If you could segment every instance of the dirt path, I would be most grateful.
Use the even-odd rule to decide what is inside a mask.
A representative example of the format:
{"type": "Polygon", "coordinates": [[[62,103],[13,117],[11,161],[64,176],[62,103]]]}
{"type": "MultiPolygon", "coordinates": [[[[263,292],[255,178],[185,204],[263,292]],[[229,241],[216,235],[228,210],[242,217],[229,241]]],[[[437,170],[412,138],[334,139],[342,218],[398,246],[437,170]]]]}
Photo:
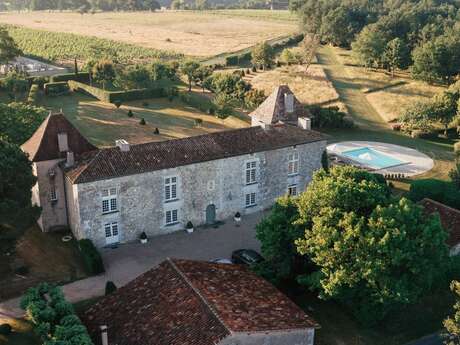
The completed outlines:
{"type": "Polygon", "coordinates": [[[335,55],[334,51],[328,46],[322,46],[317,54],[318,61],[322,66],[328,78],[332,82],[342,101],[347,107],[350,114],[358,126],[362,128],[375,130],[380,128],[384,128],[388,129],[384,121],[379,114],[368,101],[362,91],[361,86],[358,82],[354,82],[353,78],[350,77],[345,68],[339,61],[335,55]]]}

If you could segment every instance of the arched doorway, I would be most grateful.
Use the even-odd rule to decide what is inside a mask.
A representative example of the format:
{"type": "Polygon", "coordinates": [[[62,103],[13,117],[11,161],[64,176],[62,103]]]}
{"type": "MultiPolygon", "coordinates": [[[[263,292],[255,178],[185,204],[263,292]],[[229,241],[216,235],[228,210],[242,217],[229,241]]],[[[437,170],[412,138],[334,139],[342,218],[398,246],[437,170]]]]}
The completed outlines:
{"type": "Polygon", "coordinates": [[[211,204],[207,206],[206,211],[206,224],[214,224],[216,220],[216,208],[214,204],[211,204]]]}

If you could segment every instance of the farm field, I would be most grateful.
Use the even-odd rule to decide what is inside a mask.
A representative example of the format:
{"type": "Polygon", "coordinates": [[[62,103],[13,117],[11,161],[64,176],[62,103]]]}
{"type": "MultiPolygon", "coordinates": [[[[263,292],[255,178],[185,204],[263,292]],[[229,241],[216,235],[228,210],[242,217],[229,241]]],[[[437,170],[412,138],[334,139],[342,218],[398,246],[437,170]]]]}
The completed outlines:
{"type": "Polygon", "coordinates": [[[301,103],[310,105],[333,106],[338,106],[341,110],[346,111],[345,105],[339,100],[339,96],[331,82],[327,77],[321,65],[317,64],[313,64],[307,69],[303,66],[295,65],[289,66],[285,66],[261,73],[246,75],[245,80],[249,81],[255,88],[263,90],[267,96],[280,84],[285,84],[289,86],[301,103]]]}
{"type": "Polygon", "coordinates": [[[221,15],[215,12],[164,11],[166,12],[126,12],[100,13],[84,15],[68,12],[44,12],[0,13],[0,23],[8,24],[55,32],[61,32],[103,38],[170,52],[174,52],[197,57],[205,57],[243,49],[262,41],[291,34],[297,31],[297,25],[295,21],[277,21],[270,19],[264,19],[265,15],[259,11],[253,16],[242,15],[240,10],[235,17],[228,11],[221,15]]]}
{"type": "Polygon", "coordinates": [[[177,99],[172,102],[164,98],[159,98],[124,103],[118,110],[114,105],[101,102],[91,97],[77,93],[56,98],[46,97],[41,105],[56,112],[62,110],[72,123],[94,144],[98,146],[113,146],[116,139],[123,138],[134,144],[150,141],[158,141],[185,137],[229,129],[249,126],[248,123],[232,116],[224,120],[204,113],[183,103],[177,99]],[[198,126],[194,123],[197,118],[204,120],[202,124],[198,126]],[[145,118],[146,125],[139,125],[140,118],[145,118]],[[127,116],[128,110],[132,110],[134,117],[127,116]],[[160,134],[154,134],[155,128],[159,128],[160,134]]]}

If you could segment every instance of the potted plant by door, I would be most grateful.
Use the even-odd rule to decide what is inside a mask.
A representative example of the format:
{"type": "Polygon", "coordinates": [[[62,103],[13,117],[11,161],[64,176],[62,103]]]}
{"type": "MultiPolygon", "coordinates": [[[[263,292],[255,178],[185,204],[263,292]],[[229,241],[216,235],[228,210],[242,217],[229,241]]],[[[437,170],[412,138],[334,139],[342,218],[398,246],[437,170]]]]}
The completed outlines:
{"type": "Polygon", "coordinates": [[[145,232],[142,232],[140,236],[140,241],[142,244],[146,244],[148,242],[148,238],[145,232]]]}
{"type": "Polygon", "coordinates": [[[239,212],[235,212],[237,213],[234,216],[234,220],[237,226],[239,226],[239,224],[241,221],[241,214],[239,212]]]}
{"type": "Polygon", "coordinates": [[[186,229],[187,233],[193,233],[194,229],[193,223],[190,220],[186,225],[186,229]]]}

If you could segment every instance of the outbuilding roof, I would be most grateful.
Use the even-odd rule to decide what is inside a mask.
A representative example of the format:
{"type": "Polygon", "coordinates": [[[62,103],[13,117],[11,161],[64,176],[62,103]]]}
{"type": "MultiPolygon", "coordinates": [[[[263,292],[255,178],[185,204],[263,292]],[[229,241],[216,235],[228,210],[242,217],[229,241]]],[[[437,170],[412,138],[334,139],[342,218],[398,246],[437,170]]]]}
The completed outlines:
{"type": "Polygon", "coordinates": [[[232,333],[243,332],[273,332],[299,330],[319,327],[317,323],[271,284],[257,276],[244,266],[196,261],[168,259],[157,267],[145,273],[112,294],[103,298],[88,310],[81,318],[98,345],[99,327],[103,325],[108,326],[109,344],[126,345],[214,345],[232,333]]]}

